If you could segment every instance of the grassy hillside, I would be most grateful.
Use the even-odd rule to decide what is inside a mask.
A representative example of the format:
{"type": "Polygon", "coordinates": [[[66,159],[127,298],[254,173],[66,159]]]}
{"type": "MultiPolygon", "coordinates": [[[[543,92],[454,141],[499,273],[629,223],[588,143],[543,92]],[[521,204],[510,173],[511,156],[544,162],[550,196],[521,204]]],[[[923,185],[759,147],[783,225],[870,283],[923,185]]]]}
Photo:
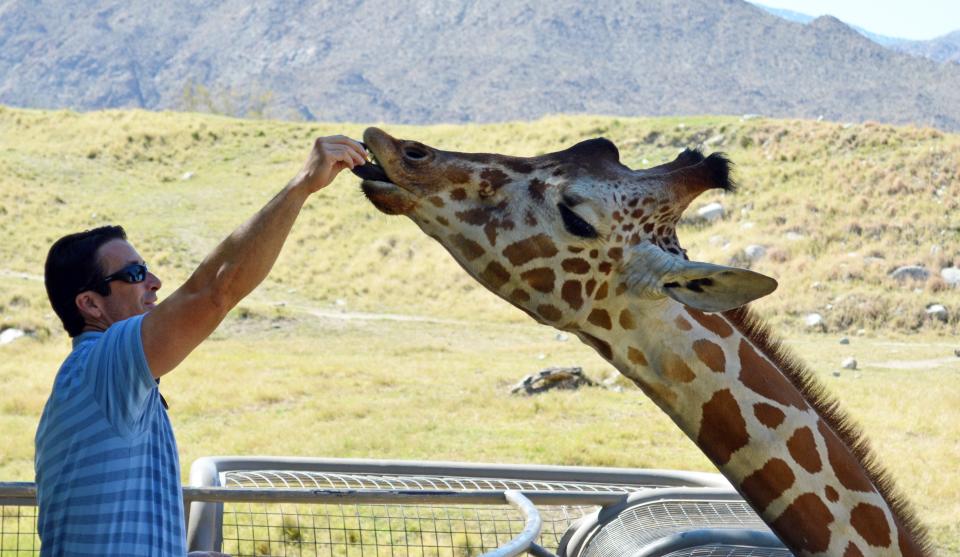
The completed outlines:
{"type": "MultiPolygon", "coordinates": [[[[584,138],[604,135],[619,144],[625,164],[639,168],[672,158],[679,148],[706,143],[706,150],[725,150],[736,163],[740,190],[732,196],[713,192],[696,201],[689,213],[708,202],[721,201],[728,217],[716,224],[683,226],[679,235],[692,258],[719,263],[749,264],[742,249],[751,244],[765,245],[768,254],[751,266],[780,280],[780,289],[756,307],[780,326],[802,327],[802,315],[815,311],[824,315],[829,331],[930,329],[954,334],[960,321],[960,289],[946,288],[938,270],[960,263],[960,137],[931,130],[882,126],[734,118],[632,119],[557,117],[536,122],[478,126],[388,127],[389,131],[450,149],[531,155],[560,149],[584,138]],[[899,266],[921,264],[932,271],[928,281],[902,284],[887,276],[899,266]],[[932,303],[945,304],[951,315],[948,325],[926,318],[925,309],[932,303]]],[[[361,125],[317,125],[235,120],[205,115],[115,111],[85,114],[0,109],[0,272],[0,326],[22,326],[46,336],[60,329],[33,277],[39,275],[48,245],[61,234],[110,222],[123,224],[146,259],[170,287],[179,283],[217,241],[271,196],[297,169],[315,135],[341,132],[359,137],[361,125]]],[[[442,250],[405,219],[382,216],[364,200],[353,176],[345,175],[309,204],[274,272],[254,299],[331,308],[515,321],[526,318],[475,285],[442,250]]]]}
{"type": "MultiPolygon", "coordinates": [[[[271,277],[164,384],[185,468],[197,456],[217,454],[282,454],[628,466],[712,470],[711,464],[641,393],[592,389],[520,399],[507,394],[509,384],[550,365],[581,365],[592,378],[614,378],[613,369],[579,341],[563,340],[474,284],[449,256],[405,219],[384,217],[365,201],[353,176],[345,175],[309,203],[271,277]],[[351,312],[397,314],[401,317],[360,315],[349,320],[351,312]]],[[[899,265],[924,264],[936,275],[941,267],[960,264],[959,201],[960,137],[927,130],[738,118],[630,119],[556,117],[533,123],[480,126],[387,127],[388,131],[449,149],[531,155],[563,148],[583,138],[604,135],[618,143],[625,163],[635,167],[657,164],[683,147],[707,141],[706,150],[725,150],[738,165],[739,193],[706,195],[690,209],[719,200],[728,216],[717,224],[684,224],[679,236],[693,258],[712,262],[748,264],[741,250],[752,243],[765,245],[768,254],[751,266],[780,280],[780,289],[755,307],[772,321],[865,431],[877,452],[930,528],[941,554],[960,554],[960,479],[955,472],[960,456],[960,358],[955,357],[960,294],[938,278],[902,285],[886,276],[899,265]],[[826,317],[827,332],[805,331],[801,317],[814,310],[826,317]],[[952,314],[946,325],[925,318],[927,303],[944,304],[952,314]],[[861,369],[834,374],[845,356],[856,356],[861,369]],[[849,346],[836,343],[843,334],[852,337],[849,346]]],[[[266,200],[297,170],[315,135],[344,132],[357,138],[364,126],[241,121],[203,115],[136,112],[69,113],[0,109],[0,328],[22,326],[35,334],[0,348],[0,481],[31,481],[34,430],[67,341],[45,300],[40,274],[48,245],[62,234],[108,222],[123,223],[136,247],[165,282],[161,295],[178,285],[213,245],[266,200]]]]}

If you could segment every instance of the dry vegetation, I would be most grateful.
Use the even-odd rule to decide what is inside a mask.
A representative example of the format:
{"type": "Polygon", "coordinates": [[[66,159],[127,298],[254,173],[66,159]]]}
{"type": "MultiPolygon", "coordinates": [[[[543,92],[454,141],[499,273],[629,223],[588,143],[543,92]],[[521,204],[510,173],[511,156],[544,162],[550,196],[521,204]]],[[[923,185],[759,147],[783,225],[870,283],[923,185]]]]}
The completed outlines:
{"type": "MultiPolygon", "coordinates": [[[[591,390],[526,399],[507,396],[506,388],[526,374],[551,365],[582,365],[591,377],[612,378],[613,369],[577,341],[563,342],[475,284],[442,249],[404,219],[381,216],[363,199],[352,176],[345,175],[308,205],[271,277],[228,320],[217,334],[164,383],[186,468],[191,459],[208,454],[282,454],[633,466],[710,470],[709,462],[640,393],[591,390]],[[424,316],[435,321],[348,320],[343,311],[424,316]]],[[[563,148],[581,139],[604,134],[618,144],[627,166],[649,166],[673,157],[679,148],[704,143],[706,151],[725,150],[738,165],[739,193],[705,195],[691,209],[720,200],[728,216],[714,224],[685,223],[679,234],[691,257],[711,262],[744,264],[780,279],[780,289],[755,307],[778,327],[865,429],[878,452],[931,529],[942,554],[960,554],[960,481],[955,470],[960,457],[960,358],[953,357],[960,314],[960,291],[937,278],[940,267],[960,265],[960,137],[931,130],[819,122],[726,118],[619,119],[592,117],[555,117],[536,122],[475,126],[388,127],[388,131],[449,149],[533,155],[563,148]],[[918,263],[933,271],[929,280],[901,285],[887,276],[894,268],[918,263]],[[804,332],[802,316],[816,310],[826,318],[826,332],[804,332]],[[939,302],[951,311],[948,324],[927,318],[925,308],[939,302]],[[842,356],[856,356],[862,369],[833,377],[842,356]],[[764,244],[768,255],[752,263],[743,256],[744,246],[764,244]],[[850,346],[836,344],[841,334],[852,337],[850,346]]],[[[53,376],[69,345],[42,292],[42,262],[49,244],[64,233],[113,221],[125,225],[134,243],[171,292],[219,239],[271,196],[295,172],[315,135],[341,132],[358,137],[364,126],[241,121],[212,116],[121,111],[80,114],[0,109],[0,325],[21,328],[32,335],[0,348],[0,443],[0,480],[32,480],[32,436],[53,376]]]]}

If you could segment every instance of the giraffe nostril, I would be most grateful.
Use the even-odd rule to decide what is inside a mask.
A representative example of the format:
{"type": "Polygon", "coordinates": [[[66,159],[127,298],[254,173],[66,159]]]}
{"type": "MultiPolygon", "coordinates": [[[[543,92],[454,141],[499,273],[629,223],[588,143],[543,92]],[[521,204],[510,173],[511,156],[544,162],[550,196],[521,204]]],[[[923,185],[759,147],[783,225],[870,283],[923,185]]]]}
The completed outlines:
{"type": "Polygon", "coordinates": [[[415,145],[410,146],[403,147],[403,153],[406,158],[413,160],[421,160],[427,158],[429,153],[426,149],[415,145]]]}

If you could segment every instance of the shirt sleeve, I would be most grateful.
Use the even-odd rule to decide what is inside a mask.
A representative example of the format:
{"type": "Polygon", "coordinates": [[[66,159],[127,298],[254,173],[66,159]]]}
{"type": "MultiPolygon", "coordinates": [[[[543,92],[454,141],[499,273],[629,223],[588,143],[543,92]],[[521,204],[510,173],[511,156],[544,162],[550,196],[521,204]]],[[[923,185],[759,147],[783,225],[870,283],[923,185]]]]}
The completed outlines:
{"type": "Polygon", "coordinates": [[[95,398],[101,406],[107,420],[124,436],[137,435],[142,429],[142,418],[151,394],[158,387],[146,361],[141,334],[142,314],[116,323],[109,327],[92,350],[88,363],[88,372],[92,380],[95,398]]]}

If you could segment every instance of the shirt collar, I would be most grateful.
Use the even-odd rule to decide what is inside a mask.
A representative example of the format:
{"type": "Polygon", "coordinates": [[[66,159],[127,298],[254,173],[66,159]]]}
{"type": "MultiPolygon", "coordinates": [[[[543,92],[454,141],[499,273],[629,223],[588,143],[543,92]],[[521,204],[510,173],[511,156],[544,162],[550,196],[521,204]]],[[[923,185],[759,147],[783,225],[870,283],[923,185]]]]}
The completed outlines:
{"type": "Polygon", "coordinates": [[[102,335],[104,333],[101,331],[85,331],[78,335],[72,339],[72,346],[75,348],[80,344],[87,341],[95,339],[102,335]]]}

